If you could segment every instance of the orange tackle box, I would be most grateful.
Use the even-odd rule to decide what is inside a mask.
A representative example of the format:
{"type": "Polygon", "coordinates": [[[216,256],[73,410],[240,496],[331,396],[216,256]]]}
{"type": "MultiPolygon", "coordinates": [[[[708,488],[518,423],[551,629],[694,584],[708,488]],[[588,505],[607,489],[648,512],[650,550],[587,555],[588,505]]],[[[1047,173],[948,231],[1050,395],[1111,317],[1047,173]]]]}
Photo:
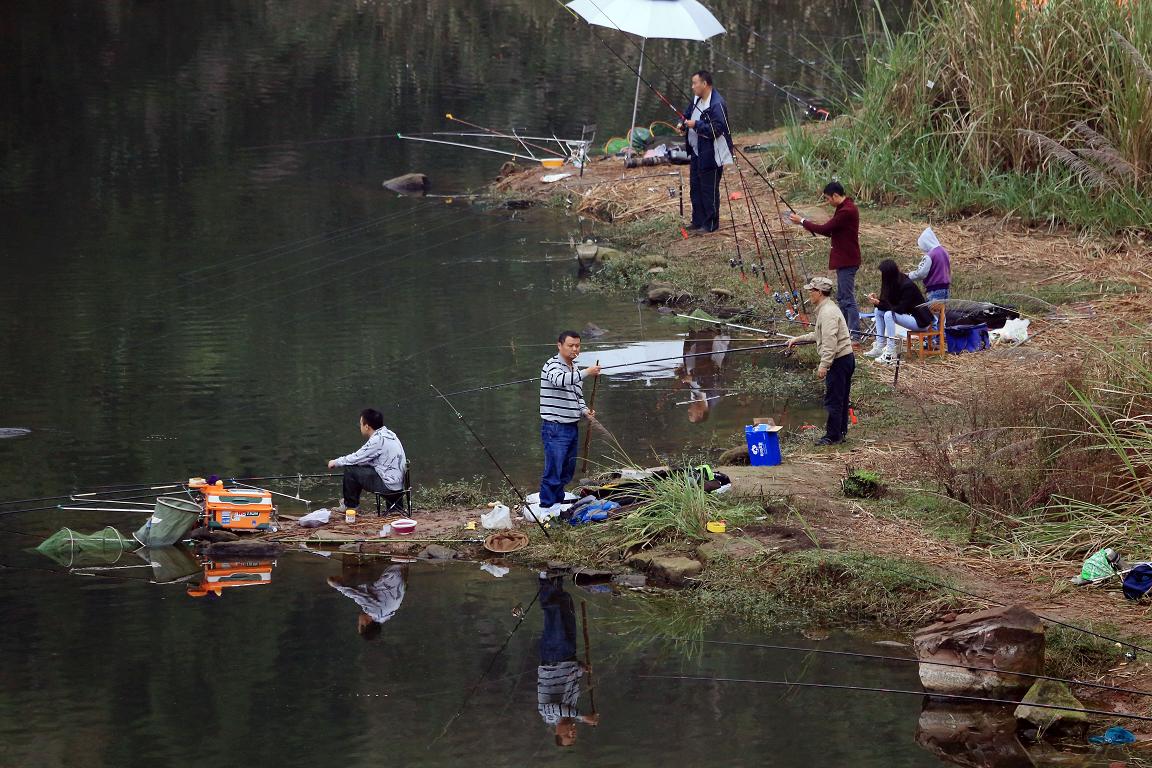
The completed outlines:
{"type": "Polygon", "coordinates": [[[211,592],[221,597],[224,589],[237,587],[256,586],[270,584],[275,560],[254,560],[240,562],[210,561],[204,562],[204,574],[200,583],[188,588],[187,593],[194,597],[202,597],[211,592]]]}
{"type": "Polygon", "coordinates": [[[273,530],[276,511],[269,491],[255,488],[226,488],[221,480],[211,485],[206,484],[198,488],[203,497],[205,524],[211,528],[237,530],[273,530]]]}

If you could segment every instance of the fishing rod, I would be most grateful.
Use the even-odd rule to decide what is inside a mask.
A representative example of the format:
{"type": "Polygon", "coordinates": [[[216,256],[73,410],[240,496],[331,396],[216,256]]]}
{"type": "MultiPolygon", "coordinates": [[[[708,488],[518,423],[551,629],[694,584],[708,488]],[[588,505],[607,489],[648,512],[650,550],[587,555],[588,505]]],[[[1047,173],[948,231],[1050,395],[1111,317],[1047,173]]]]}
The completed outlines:
{"type": "MultiPolygon", "coordinates": [[[[739,268],[741,282],[747,283],[748,279],[746,274],[737,230],[736,217],[735,217],[731,194],[728,189],[727,180],[724,180],[725,194],[727,199],[732,227],[732,234],[736,251],[736,264],[739,268]]],[[[753,235],[755,239],[755,233],[753,235]]]]}
{"type": "Polygon", "coordinates": [[[488,134],[496,137],[515,140],[523,146],[527,152],[529,146],[539,149],[561,158],[566,158],[564,154],[560,153],[555,150],[526,140],[526,139],[535,137],[521,137],[515,134],[514,129],[511,135],[500,132],[456,117],[451,113],[446,113],[445,116],[448,120],[460,123],[469,127],[475,128],[488,134]]]}
{"type": "Polygon", "coordinates": [[[535,162],[539,162],[539,158],[532,155],[526,155],[518,153],[486,147],[439,139],[435,139],[413,135],[405,135],[397,132],[396,138],[403,140],[408,140],[467,148],[485,152],[488,152],[535,162]]]}
{"type": "MultiPolygon", "coordinates": [[[[825,683],[810,683],[770,680],[711,677],[703,676],[653,675],[640,675],[640,679],[659,679],[704,682],[718,682],[756,684],[789,687],[824,689],[908,695],[938,699],[1021,706],[1023,702],[1006,699],[956,694],[947,694],[912,690],[825,683]]],[[[1152,716],[1085,708],[1078,709],[1064,706],[1035,703],[1026,703],[1029,707],[1104,716],[1109,718],[1128,719],[1143,721],[1152,721],[1152,716]]]]}
{"type": "Polygon", "coordinates": [[[769,78],[723,52],[715,45],[709,42],[710,49],[753,76],[773,87],[785,96],[795,101],[805,108],[806,114],[815,119],[826,121],[831,117],[828,110],[817,107],[810,102],[799,97],[769,78]]]}
{"type": "Polygon", "coordinates": [[[1100,683],[1044,675],[1010,671],[993,667],[984,667],[961,663],[930,661],[924,661],[913,658],[805,647],[716,640],[697,640],[690,638],[665,638],[669,640],[755,648],[788,652],[808,653],[866,659],[920,664],[985,672],[994,672],[1002,675],[1019,677],[1037,680],[1047,680],[1070,685],[1087,687],[1141,696],[1152,696],[1152,692],[1108,685],[1100,683]]]}
{"type": "MultiPolygon", "coordinates": [[[[583,448],[583,461],[581,471],[581,475],[587,471],[589,458],[589,451],[592,429],[588,428],[585,434],[585,438],[583,448]]],[[[594,411],[595,398],[599,381],[599,375],[594,380],[589,402],[589,410],[594,411]]],[[[599,366],[599,360],[598,358],[593,366],[599,366]]]]}
{"type": "MultiPolygon", "coordinates": [[[[534,376],[500,383],[450,392],[445,395],[437,395],[441,397],[469,394],[512,386],[532,382],[539,382],[540,376],[534,376]]],[[[691,358],[715,354],[711,352],[701,352],[615,364],[601,367],[602,371],[625,367],[632,367],[643,364],[691,358]]],[[[788,345],[784,343],[773,343],[748,347],[730,348],[725,352],[730,354],[768,349],[779,349],[788,345]]],[[[409,398],[395,402],[395,406],[418,398],[409,398]]]]}
{"type": "Polygon", "coordinates": [[[528,510],[534,520],[544,534],[546,539],[551,540],[550,535],[543,523],[532,510],[525,497],[475,431],[465,419],[463,415],[434,384],[428,384],[436,393],[451,409],[459,420],[468,430],[501,474],[523,504],[524,509],[528,510]]]}
{"type": "MultiPolygon", "coordinates": [[[[801,65],[810,69],[817,74],[823,75],[826,73],[818,67],[813,62],[802,59],[786,47],[775,42],[757,32],[755,28],[748,24],[737,23],[736,26],[742,27],[748,30],[752,35],[790,58],[801,65]]],[[[831,60],[826,54],[823,58],[839,66],[839,63],[831,60]]],[[[805,39],[813,48],[817,47],[809,41],[805,39]]]]}

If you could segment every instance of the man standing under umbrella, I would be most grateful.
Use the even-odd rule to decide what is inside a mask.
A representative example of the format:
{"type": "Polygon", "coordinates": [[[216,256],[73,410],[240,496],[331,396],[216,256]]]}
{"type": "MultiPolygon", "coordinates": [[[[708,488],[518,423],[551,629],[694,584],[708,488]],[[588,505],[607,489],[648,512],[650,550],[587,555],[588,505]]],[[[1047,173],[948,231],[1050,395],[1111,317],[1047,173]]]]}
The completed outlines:
{"type": "Polygon", "coordinates": [[[722,96],[714,90],[712,74],[705,69],[692,74],[691,84],[694,100],[683,113],[682,130],[686,130],[686,143],[690,161],[690,195],[692,206],[692,224],[688,229],[694,231],[713,232],[719,229],[720,187],[724,166],[733,163],[733,147],[728,124],[727,105],[722,96]]]}

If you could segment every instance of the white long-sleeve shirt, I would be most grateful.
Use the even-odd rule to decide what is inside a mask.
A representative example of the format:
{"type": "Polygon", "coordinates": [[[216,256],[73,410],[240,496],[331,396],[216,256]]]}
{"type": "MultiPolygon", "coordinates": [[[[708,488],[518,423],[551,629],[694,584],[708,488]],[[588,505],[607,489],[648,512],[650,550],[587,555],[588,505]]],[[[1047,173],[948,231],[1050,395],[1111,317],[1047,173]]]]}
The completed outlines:
{"type": "Polygon", "coordinates": [[[346,466],[367,465],[372,466],[387,488],[394,491],[403,489],[403,481],[406,462],[406,454],[400,441],[394,432],[382,427],[374,432],[363,446],[355,452],[334,460],[335,466],[346,466]]]}

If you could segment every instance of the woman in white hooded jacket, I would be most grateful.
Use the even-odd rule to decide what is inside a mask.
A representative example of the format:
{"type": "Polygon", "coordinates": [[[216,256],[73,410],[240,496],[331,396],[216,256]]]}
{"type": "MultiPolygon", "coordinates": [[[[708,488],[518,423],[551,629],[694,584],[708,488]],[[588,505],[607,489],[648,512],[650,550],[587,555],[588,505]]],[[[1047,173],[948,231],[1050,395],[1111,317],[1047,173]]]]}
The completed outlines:
{"type": "Polygon", "coordinates": [[[951,279],[950,255],[941,245],[937,237],[931,228],[926,228],[919,237],[918,244],[924,255],[917,268],[907,274],[911,280],[922,280],[924,284],[926,299],[932,301],[948,299],[951,279]]]}

